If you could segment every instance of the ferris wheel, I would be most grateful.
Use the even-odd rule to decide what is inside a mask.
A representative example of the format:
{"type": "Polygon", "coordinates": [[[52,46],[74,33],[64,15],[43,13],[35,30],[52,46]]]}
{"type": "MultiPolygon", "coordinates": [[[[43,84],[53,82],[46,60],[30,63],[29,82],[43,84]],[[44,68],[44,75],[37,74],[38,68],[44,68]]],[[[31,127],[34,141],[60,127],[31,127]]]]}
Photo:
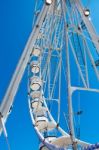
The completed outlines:
{"type": "Polygon", "coordinates": [[[35,15],[33,23],[33,29],[25,48],[19,62],[10,84],[0,107],[1,116],[0,127],[1,133],[3,130],[7,138],[7,134],[5,124],[10,113],[14,100],[17,91],[24,72],[28,65],[28,99],[29,109],[33,125],[36,132],[40,141],[39,150],[60,150],[71,149],[75,150],[80,149],[99,149],[99,144],[92,144],[87,142],[80,139],[80,116],[82,113],[80,106],[80,93],[84,92],[84,91],[93,93],[95,92],[99,94],[99,40],[94,28],[91,22],[90,17],[90,11],[88,8],[84,8],[80,0],[47,0],[42,2],[36,1],[35,15]],[[73,103],[73,97],[74,93],[77,93],[78,112],[74,112],[73,103]],[[94,81],[98,84],[95,86],[93,86],[92,80],[91,76],[94,76],[94,81]]]}

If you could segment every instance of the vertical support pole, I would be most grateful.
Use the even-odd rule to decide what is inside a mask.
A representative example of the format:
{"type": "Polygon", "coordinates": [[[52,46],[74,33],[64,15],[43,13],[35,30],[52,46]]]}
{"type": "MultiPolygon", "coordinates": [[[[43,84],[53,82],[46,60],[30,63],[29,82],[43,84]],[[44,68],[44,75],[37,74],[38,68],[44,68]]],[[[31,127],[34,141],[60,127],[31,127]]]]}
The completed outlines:
{"type": "Polygon", "coordinates": [[[65,7],[64,9],[65,4],[64,0],[62,0],[61,4],[63,12],[64,23],[64,27],[65,33],[64,31],[65,35],[66,47],[66,65],[67,69],[66,67],[67,71],[67,81],[68,95],[68,105],[69,117],[69,121],[70,133],[71,141],[72,139],[73,148],[74,150],[78,149],[76,147],[75,134],[74,130],[73,115],[72,100],[72,95],[71,86],[70,71],[70,63],[69,58],[70,60],[69,56],[69,52],[68,41],[68,27],[66,25],[66,20],[65,7]]]}
{"type": "Polygon", "coordinates": [[[84,56],[85,64],[85,68],[86,78],[87,86],[89,89],[90,84],[89,86],[89,82],[88,69],[87,58],[86,51],[84,43],[84,39],[83,41],[84,51],[84,56]]]}
{"type": "Polygon", "coordinates": [[[58,105],[58,115],[57,124],[59,124],[60,120],[60,113],[61,107],[60,109],[61,99],[61,76],[62,72],[61,74],[62,66],[61,68],[62,62],[62,50],[60,50],[59,59],[60,66],[59,69],[59,92],[58,105]]]}
{"type": "MultiPolygon", "coordinates": [[[[51,80],[50,82],[51,78],[50,80],[50,73],[51,75],[50,70],[50,65],[51,65],[49,60],[48,69],[48,98],[50,101],[50,86],[51,82],[50,84],[51,80]]],[[[51,51],[49,55],[49,56],[51,60],[51,51]]],[[[49,51],[50,51],[50,50],[49,49],[49,51]]]]}

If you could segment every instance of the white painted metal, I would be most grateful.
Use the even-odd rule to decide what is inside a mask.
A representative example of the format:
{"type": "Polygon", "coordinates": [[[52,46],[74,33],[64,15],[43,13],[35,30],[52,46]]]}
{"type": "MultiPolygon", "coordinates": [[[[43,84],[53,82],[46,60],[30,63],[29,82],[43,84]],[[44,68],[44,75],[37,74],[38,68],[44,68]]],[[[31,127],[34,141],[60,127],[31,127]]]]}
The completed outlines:
{"type": "MultiPolygon", "coordinates": [[[[54,1],[50,0],[46,0],[45,3],[46,3],[43,8],[39,16],[36,24],[32,32],[28,42],[23,53],[19,63],[6,94],[0,108],[0,111],[3,116],[3,121],[1,118],[0,125],[0,129],[3,129],[6,134],[5,126],[6,118],[7,120],[9,110],[14,100],[15,95],[17,91],[28,61],[32,58],[35,59],[30,63],[30,67],[32,71],[32,78],[30,78],[29,87],[29,95],[28,93],[29,101],[29,108],[31,117],[34,127],[35,130],[42,143],[41,147],[42,147],[41,150],[48,149],[53,150],[55,147],[57,150],[61,147],[65,148],[72,144],[74,150],[78,149],[77,148],[76,145],[79,144],[83,146],[86,146],[90,144],[80,140],[78,140],[75,136],[73,117],[72,98],[73,91],[80,90],[95,92],[99,93],[99,90],[90,88],[88,78],[87,66],[86,68],[87,80],[87,84],[86,82],[83,75],[76,53],[69,36],[68,27],[66,17],[67,10],[65,8],[65,4],[66,6],[65,0],[58,0],[54,1]],[[48,82],[48,100],[52,100],[53,95],[55,86],[57,79],[58,74],[60,71],[59,86],[59,100],[57,100],[59,106],[58,109],[58,123],[59,123],[60,119],[60,107],[61,91],[60,93],[61,85],[61,71],[62,59],[61,61],[62,54],[57,57],[61,59],[60,60],[55,75],[54,74],[53,84],[51,84],[50,68],[51,64],[50,62],[52,57],[51,55],[53,51],[52,52],[51,38],[52,34],[54,31],[54,27],[52,26],[51,25],[54,25],[54,17],[60,17],[62,13],[64,20],[65,41],[66,47],[66,62],[68,90],[68,98],[69,120],[69,125],[70,131],[71,132],[67,133],[60,127],[60,124],[57,124],[57,123],[52,116],[51,112],[48,108],[46,101],[44,97],[43,85],[48,82]],[[83,83],[85,88],[73,86],[71,84],[70,60],[70,56],[68,43],[69,43],[73,54],[75,59],[76,64],[78,67],[79,72],[83,83]],[[48,31],[47,35],[45,35],[47,40],[49,40],[48,45],[49,43],[48,48],[42,48],[36,45],[35,46],[36,39],[41,38],[44,40],[44,36],[42,37],[40,32],[40,36],[39,37],[39,32],[42,28],[43,35],[45,33],[43,30],[47,23],[47,21],[52,24],[49,25],[50,27],[48,31]],[[43,76],[41,72],[42,68],[42,59],[41,55],[43,55],[44,54],[40,53],[46,49],[49,49],[47,63],[43,65],[45,65],[44,72],[43,76]],[[47,131],[48,132],[53,130],[56,129],[62,135],[59,137],[55,137],[51,136],[46,138],[45,139],[41,132],[47,131]],[[53,18],[53,21],[51,22],[51,19],[47,18],[48,17],[53,18]],[[50,7],[50,12],[48,12],[48,11],[50,7]],[[56,14],[56,9],[54,8],[57,8],[57,12],[56,14]],[[42,78],[46,80],[44,82],[42,78]],[[44,146],[43,148],[42,146],[43,144],[44,146]],[[39,59],[39,64],[38,62],[39,59]],[[46,76],[45,78],[43,77],[46,76]],[[52,92],[51,90],[52,87],[52,92]]],[[[90,22],[88,18],[90,12],[84,10],[79,0],[75,0],[75,4],[77,7],[82,18],[82,19],[86,25],[88,31],[93,42],[97,49],[97,52],[99,52],[99,48],[98,39],[90,22]]],[[[99,78],[99,75],[93,59],[93,58],[88,50],[88,56],[89,56],[94,68],[97,78],[99,78]]],[[[55,40],[54,44],[57,40],[60,44],[60,40],[58,36],[59,34],[59,33],[56,33],[55,40]]],[[[60,51],[57,51],[57,54],[61,53],[62,50],[61,49],[57,43],[56,51],[58,48],[60,51]]],[[[46,43],[46,39],[43,43],[42,45],[46,43]]],[[[60,35],[62,36],[63,32],[60,35]]]]}
{"type": "Polygon", "coordinates": [[[64,0],[62,0],[62,6],[64,18],[64,22],[65,26],[64,28],[65,32],[66,48],[66,61],[67,75],[67,80],[68,84],[67,82],[68,90],[68,102],[69,116],[69,121],[70,131],[70,135],[74,150],[76,149],[76,144],[75,135],[73,121],[73,115],[72,100],[71,85],[71,81],[70,66],[70,60],[69,56],[70,56],[69,52],[68,41],[68,30],[66,26],[66,19],[65,14],[66,16],[65,6],[64,8],[65,4],[64,0]]]}
{"type": "Polygon", "coordinates": [[[3,131],[6,138],[8,137],[7,131],[5,125],[3,118],[1,116],[1,122],[3,131]]]}

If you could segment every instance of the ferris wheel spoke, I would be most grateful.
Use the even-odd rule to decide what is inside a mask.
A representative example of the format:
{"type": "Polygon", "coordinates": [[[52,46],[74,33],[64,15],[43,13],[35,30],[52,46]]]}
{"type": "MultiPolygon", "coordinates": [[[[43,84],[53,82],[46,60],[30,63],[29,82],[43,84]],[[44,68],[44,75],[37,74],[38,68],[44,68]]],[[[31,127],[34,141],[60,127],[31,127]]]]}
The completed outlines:
{"type": "Polygon", "coordinates": [[[50,99],[52,99],[55,86],[55,85],[58,75],[61,64],[61,61],[60,61],[57,68],[53,82],[53,85],[50,96],[50,99]]]}
{"type": "Polygon", "coordinates": [[[96,67],[93,57],[90,52],[89,48],[85,40],[85,44],[87,48],[88,49],[86,49],[88,54],[93,67],[96,74],[98,81],[99,79],[99,72],[96,67]]]}

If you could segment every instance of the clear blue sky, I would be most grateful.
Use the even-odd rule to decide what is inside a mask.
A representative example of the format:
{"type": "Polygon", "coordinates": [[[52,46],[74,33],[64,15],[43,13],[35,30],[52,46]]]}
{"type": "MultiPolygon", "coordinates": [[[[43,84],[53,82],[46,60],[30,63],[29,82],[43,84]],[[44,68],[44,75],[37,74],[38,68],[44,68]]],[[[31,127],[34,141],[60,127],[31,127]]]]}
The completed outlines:
{"type": "MultiPolygon", "coordinates": [[[[0,101],[1,101],[4,94],[11,78],[16,66],[24,47],[27,40],[31,31],[32,27],[33,12],[34,6],[34,0],[0,0],[0,101]]],[[[37,146],[39,141],[35,134],[34,130],[32,127],[31,119],[29,113],[27,98],[27,83],[26,81],[27,77],[27,73],[26,71],[22,81],[18,92],[16,96],[14,105],[13,110],[8,120],[6,125],[8,133],[11,150],[38,150],[37,146]]],[[[99,141],[99,117],[97,113],[99,114],[99,110],[95,111],[95,115],[93,117],[97,120],[90,123],[89,124],[86,118],[86,123],[87,128],[84,128],[86,131],[89,126],[90,130],[88,134],[85,133],[85,131],[82,131],[82,138],[86,140],[97,142],[99,141]],[[95,129],[95,124],[98,124],[96,128],[95,129]],[[90,132],[93,130],[95,132],[90,132]]],[[[99,34],[99,2],[96,0],[90,0],[91,16],[97,31],[99,34]]],[[[5,140],[3,134],[0,138],[0,150],[7,150],[7,148],[5,140]]],[[[88,99],[84,102],[86,103],[87,107],[92,108],[93,104],[92,100],[90,104],[90,95],[88,99]]],[[[96,100],[95,104],[97,105],[98,110],[99,102],[97,96],[94,96],[94,101],[96,100]]],[[[92,110],[91,108],[89,112],[92,110]]]]}

